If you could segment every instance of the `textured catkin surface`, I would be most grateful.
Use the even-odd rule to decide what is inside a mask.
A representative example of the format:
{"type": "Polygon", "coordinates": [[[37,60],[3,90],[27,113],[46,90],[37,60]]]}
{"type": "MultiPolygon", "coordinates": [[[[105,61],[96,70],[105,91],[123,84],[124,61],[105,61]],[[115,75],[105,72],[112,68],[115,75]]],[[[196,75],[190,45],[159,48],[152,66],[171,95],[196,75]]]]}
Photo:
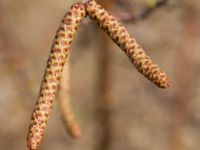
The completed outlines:
{"type": "Polygon", "coordinates": [[[165,73],[161,70],[160,70],[158,66],[152,62],[150,58],[145,52],[142,48],[128,32],[125,28],[125,27],[120,24],[114,17],[108,14],[109,13],[93,0],[89,0],[91,1],[88,1],[86,10],[91,19],[95,20],[98,24],[111,38],[127,55],[133,64],[134,64],[138,71],[154,83],[159,87],[161,88],[165,88],[169,86],[170,84],[168,78],[165,73]]]}
{"type": "Polygon", "coordinates": [[[79,125],[75,119],[75,118],[70,101],[70,89],[69,85],[70,69],[70,64],[69,59],[68,59],[64,67],[62,76],[61,81],[59,85],[58,96],[58,100],[60,108],[61,116],[66,130],[69,135],[73,138],[79,138],[81,134],[81,130],[79,126],[79,125]]]}
{"type": "Polygon", "coordinates": [[[41,141],[44,134],[47,121],[50,111],[51,113],[53,103],[61,76],[65,59],[66,58],[73,39],[76,33],[78,27],[81,21],[85,16],[85,7],[83,4],[77,3],[79,4],[74,4],[67,13],[61,23],[55,37],[49,57],[47,64],[47,65],[41,86],[38,99],[32,116],[31,122],[27,139],[27,146],[28,146],[30,150],[35,150],[38,146],[41,141]]]}

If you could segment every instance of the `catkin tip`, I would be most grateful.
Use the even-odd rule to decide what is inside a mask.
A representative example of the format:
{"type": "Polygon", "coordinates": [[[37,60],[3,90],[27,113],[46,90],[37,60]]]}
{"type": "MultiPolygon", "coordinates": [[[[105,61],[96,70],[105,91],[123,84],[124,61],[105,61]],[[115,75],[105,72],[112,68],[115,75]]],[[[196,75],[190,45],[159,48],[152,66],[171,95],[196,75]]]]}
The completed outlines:
{"type": "Polygon", "coordinates": [[[80,138],[81,134],[81,130],[79,124],[76,122],[71,123],[73,124],[68,124],[68,128],[67,126],[68,129],[67,129],[69,133],[72,138],[76,139],[80,138]]]}
{"type": "Polygon", "coordinates": [[[36,141],[31,138],[30,137],[27,141],[27,146],[29,149],[30,150],[37,150],[37,143],[34,142],[36,141]]]}
{"type": "Polygon", "coordinates": [[[167,76],[164,81],[163,85],[159,86],[164,89],[169,87],[170,85],[171,87],[171,82],[167,76]]]}

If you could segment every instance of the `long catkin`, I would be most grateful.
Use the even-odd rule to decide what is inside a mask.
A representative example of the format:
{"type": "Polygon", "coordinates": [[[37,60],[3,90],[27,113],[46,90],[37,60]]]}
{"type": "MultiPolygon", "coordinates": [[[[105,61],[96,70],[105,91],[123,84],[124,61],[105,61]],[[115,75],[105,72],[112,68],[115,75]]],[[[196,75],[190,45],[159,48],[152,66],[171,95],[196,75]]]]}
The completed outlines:
{"type": "Polygon", "coordinates": [[[76,33],[82,19],[86,16],[85,9],[85,5],[81,3],[77,3],[79,4],[74,4],[67,13],[61,23],[58,29],[55,37],[53,43],[45,71],[38,98],[33,112],[28,134],[27,141],[27,146],[28,146],[30,150],[36,150],[41,141],[44,134],[47,121],[49,115],[52,109],[53,104],[62,72],[64,63],[65,63],[65,59],[67,56],[73,39],[76,33]]]}
{"type": "Polygon", "coordinates": [[[154,83],[159,87],[161,88],[165,88],[169,86],[171,84],[170,83],[167,76],[166,75],[157,65],[152,62],[150,58],[136,41],[128,32],[125,28],[125,27],[120,24],[117,20],[98,4],[93,0],[87,0],[89,1],[85,2],[86,6],[86,10],[88,14],[89,17],[97,22],[98,24],[111,38],[127,55],[133,64],[134,64],[138,71],[154,83]]]}
{"type": "Polygon", "coordinates": [[[61,81],[59,85],[58,96],[58,100],[60,108],[61,116],[65,127],[68,134],[73,138],[79,138],[81,134],[81,130],[79,125],[75,118],[70,101],[70,90],[69,86],[70,68],[70,62],[68,60],[70,59],[68,59],[64,67],[62,76],[61,81]]]}

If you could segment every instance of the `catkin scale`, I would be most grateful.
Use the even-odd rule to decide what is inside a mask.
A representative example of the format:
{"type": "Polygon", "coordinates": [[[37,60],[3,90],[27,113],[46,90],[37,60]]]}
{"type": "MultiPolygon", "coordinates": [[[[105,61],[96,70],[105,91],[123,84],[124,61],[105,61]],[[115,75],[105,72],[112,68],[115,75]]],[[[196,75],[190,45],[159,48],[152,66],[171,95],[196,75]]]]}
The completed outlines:
{"type": "Polygon", "coordinates": [[[61,23],[58,29],[55,37],[53,43],[45,71],[38,98],[33,112],[28,134],[27,141],[27,146],[28,146],[30,150],[36,150],[41,141],[44,134],[47,121],[49,115],[52,109],[54,99],[57,91],[58,85],[60,81],[61,76],[66,57],[67,57],[72,41],[76,33],[77,29],[80,24],[81,20],[86,16],[85,9],[85,5],[81,3],[77,3],[79,4],[74,4],[67,13],[61,23]]]}
{"type": "Polygon", "coordinates": [[[157,65],[152,62],[150,58],[145,52],[142,48],[128,32],[125,28],[125,27],[120,24],[117,20],[98,4],[93,0],[90,0],[85,3],[86,5],[86,10],[88,14],[89,17],[97,22],[98,24],[111,38],[127,55],[133,64],[134,64],[138,71],[154,83],[159,87],[161,88],[165,88],[169,86],[170,84],[168,77],[166,75],[157,65]]]}

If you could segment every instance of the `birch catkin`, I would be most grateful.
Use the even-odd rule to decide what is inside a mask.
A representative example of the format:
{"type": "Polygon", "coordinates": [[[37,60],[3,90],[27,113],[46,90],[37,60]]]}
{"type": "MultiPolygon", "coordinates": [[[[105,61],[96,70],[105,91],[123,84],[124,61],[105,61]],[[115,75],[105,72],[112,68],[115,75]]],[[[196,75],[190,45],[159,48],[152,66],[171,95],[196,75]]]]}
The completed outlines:
{"type": "Polygon", "coordinates": [[[64,125],[66,129],[66,130],[71,137],[75,138],[79,138],[81,134],[81,130],[79,126],[79,125],[75,119],[74,114],[72,110],[71,104],[70,101],[70,94],[69,82],[70,70],[70,66],[69,59],[68,59],[64,67],[62,76],[61,81],[59,86],[58,95],[58,100],[60,108],[61,115],[64,125]]]}
{"type": "Polygon", "coordinates": [[[66,58],[73,39],[76,33],[78,27],[81,21],[85,16],[86,15],[85,11],[85,7],[83,4],[79,3],[72,6],[69,11],[65,16],[60,25],[55,37],[51,50],[47,64],[47,65],[41,86],[38,98],[32,117],[29,129],[29,131],[27,139],[27,146],[28,146],[30,150],[36,150],[38,146],[41,141],[44,134],[47,121],[50,112],[51,112],[57,89],[61,76],[65,59],[66,58]]]}
{"type": "Polygon", "coordinates": [[[161,88],[165,88],[169,86],[170,84],[168,78],[164,72],[160,70],[158,66],[151,61],[150,57],[146,54],[142,48],[128,32],[125,28],[125,27],[120,24],[113,16],[108,14],[109,13],[93,0],[90,0],[86,2],[86,10],[88,14],[88,15],[91,19],[95,20],[102,29],[107,32],[107,33],[111,38],[127,55],[131,61],[135,66],[139,72],[140,72],[159,87],[161,88]]]}

